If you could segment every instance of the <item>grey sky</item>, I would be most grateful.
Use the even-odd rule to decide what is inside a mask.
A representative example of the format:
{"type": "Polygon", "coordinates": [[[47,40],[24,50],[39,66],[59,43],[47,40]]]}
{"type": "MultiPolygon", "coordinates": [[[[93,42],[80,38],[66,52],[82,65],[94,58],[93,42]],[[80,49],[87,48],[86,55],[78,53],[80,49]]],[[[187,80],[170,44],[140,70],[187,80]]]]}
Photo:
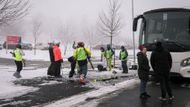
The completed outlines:
{"type": "MultiPolygon", "coordinates": [[[[95,24],[97,21],[98,15],[102,10],[106,10],[107,8],[108,0],[31,0],[33,5],[32,11],[32,15],[41,15],[47,19],[48,21],[59,20],[63,21],[63,23],[73,22],[77,25],[86,24],[95,24]]],[[[134,0],[135,16],[142,13],[147,10],[159,8],[170,7],[181,7],[188,6],[189,3],[190,5],[190,0],[134,0]]],[[[131,31],[131,0],[120,0],[122,3],[121,14],[123,18],[123,23],[126,24],[122,31],[119,38],[123,38],[127,40],[127,41],[131,41],[132,40],[131,31]]]]}
{"type": "MultiPolygon", "coordinates": [[[[59,24],[67,24],[72,23],[72,27],[73,27],[79,31],[76,32],[80,33],[83,26],[90,26],[96,24],[98,18],[98,14],[104,10],[105,11],[106,11],[108,4],[108,0],[31,0],[32,6],[30,16],[29,14],[28,19],[32,18],[33,19],[37,17],[39,18],[40,17],[43,22],[45,22],[44,26],[49,27],[50,32],[54,32],[53,28],[59,24]]],[[[177,7],[181,7],[190,6],[190,0],[134,0],[134,2],[135,16],[141,14],[145,11],[152,9],[160,8],[177,7]]],[[[119,43],[123,42],[127,42],[125,41],[131,42],[132,40],[132,32],[131,27],[132,29],[131,10],[131,0],[119,0],[122,2],[121,13],[125,27],[123,28],[118,40],[120,41],[120,39],[123,40],[119,43]]],[[[46,41],[52,40],[54,34],[49,33],[49,34],[46,33],[41,35],[41,38],[48,35],[51,35],[51,37],[45,37],[47,38],[42,40],[44,40],[49,39],[46,41]]],[[[136,40],[138,37],[136,33],[136,35],[136,40]]],[[[82,34],[77,35],[80,37],[82,34]]],[[[28,35],[28,38],[24,38],[27,40],[29,37],[28,35]]]]}

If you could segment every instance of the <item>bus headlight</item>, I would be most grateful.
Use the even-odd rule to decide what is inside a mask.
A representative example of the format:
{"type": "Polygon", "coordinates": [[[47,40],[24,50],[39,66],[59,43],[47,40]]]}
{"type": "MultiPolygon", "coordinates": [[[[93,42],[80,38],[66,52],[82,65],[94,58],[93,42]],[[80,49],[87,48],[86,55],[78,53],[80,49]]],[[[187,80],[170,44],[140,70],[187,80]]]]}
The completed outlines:
{"type": "Polygon", "coordinates": [[[188,58],[183,60],[182,59],[181,66],[185,67],[183,66],[187,66],[190,65],[190,58],[188,58]]]}

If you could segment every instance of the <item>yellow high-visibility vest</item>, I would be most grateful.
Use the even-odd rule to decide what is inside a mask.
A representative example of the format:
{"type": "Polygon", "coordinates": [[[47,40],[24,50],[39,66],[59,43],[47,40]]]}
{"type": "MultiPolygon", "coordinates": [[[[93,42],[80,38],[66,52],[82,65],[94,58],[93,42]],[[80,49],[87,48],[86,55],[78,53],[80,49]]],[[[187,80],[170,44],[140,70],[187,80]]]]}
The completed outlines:
{"type": "Polygon", "coordinates": [[[15,61],[22,61],[23,60],[22,55],[19,48],[15,48],[17,49],[14,51],[15,56],[14,60],[15,58],[15,61]]]}

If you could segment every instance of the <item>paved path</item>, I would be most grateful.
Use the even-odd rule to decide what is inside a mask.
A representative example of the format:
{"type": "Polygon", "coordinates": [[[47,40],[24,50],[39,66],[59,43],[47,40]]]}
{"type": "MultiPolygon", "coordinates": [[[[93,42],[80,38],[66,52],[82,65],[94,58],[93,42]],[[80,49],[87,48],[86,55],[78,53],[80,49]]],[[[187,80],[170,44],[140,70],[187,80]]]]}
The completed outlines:
{"type": "Polygon", "coordinates": [[[181,84],[172,84],[172,87],[175,98],[174,102],[161,102],[158,98],[160,95],[160,91],[159,86],[155,86],[154,84],[150,84],[148,87],[148,92],[150,93],[151,97],[151,98],[147,100],[143,100],[139,99],[139,89],[138,85],[131,89],[125,90],[116,95],[114,95],[106,96],[109,98],[105,98],[101,99],[101,103],[97,106],[100,107],[190,107],[190,85],[188,85],[185,87],[181,87],[181,84]]]}

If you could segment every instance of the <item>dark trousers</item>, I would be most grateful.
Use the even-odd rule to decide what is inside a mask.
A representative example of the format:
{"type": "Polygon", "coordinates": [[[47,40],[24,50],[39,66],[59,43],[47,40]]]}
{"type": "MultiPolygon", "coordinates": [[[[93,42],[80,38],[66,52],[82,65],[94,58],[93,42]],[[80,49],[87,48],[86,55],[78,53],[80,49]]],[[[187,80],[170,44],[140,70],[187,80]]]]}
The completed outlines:
{"type": "Polygon", "coordinates": [[[86,77],[88,70],[87,64],[83,65],[79,65],[80,71],[80,75],[82,75],[83,73],[84,77],[86,77]]]}
{"type": "Polygon", "coordinates": [[[15,63],[17,67],[17,72],[19,72],[20,73],[23,67],[22,61],[15,61],[15,63]]]}
{"type": "Polygon", "coordinates": [[[146,93],[147,80],[142,80],[141,78],[140,83],[140,92],[141,94],[146,93]]]}
{"type": "Polygon", "coordinates": [[[69,78],[73,77],[73,76],[75,72],[76,62],[71,62],[71,70],[69,74],[69,78]]]}
{"type": "Polygon", "coordinates": [[[47,75],[55,76],[54,75],[55,66],[54,62],[51,62],[50,67],[49,65],[47,75]]]}
{"type": "Polygon", "coordinates": [[[125,60],[126,61],[121,61],[123,70],[124,73],[128,73],[127,61],[125,60]]]}
{"type": "Polygon", "coordinates": [[[166,94],[168,94],[169,98],[170,97],[174,96],[172,95],[172,91],[170,85],[170,81],[169,74],[165,74],[167,75],[158,75],[160,83],[161,91],[162,98],[166,98],[166,94]]]}
{"type": "Polygon", "coordinates": [[[61,64],[61,62],[60,61],[56,61],[55,63],[55,67],[54,76],[60,76],[61,64]]]}

